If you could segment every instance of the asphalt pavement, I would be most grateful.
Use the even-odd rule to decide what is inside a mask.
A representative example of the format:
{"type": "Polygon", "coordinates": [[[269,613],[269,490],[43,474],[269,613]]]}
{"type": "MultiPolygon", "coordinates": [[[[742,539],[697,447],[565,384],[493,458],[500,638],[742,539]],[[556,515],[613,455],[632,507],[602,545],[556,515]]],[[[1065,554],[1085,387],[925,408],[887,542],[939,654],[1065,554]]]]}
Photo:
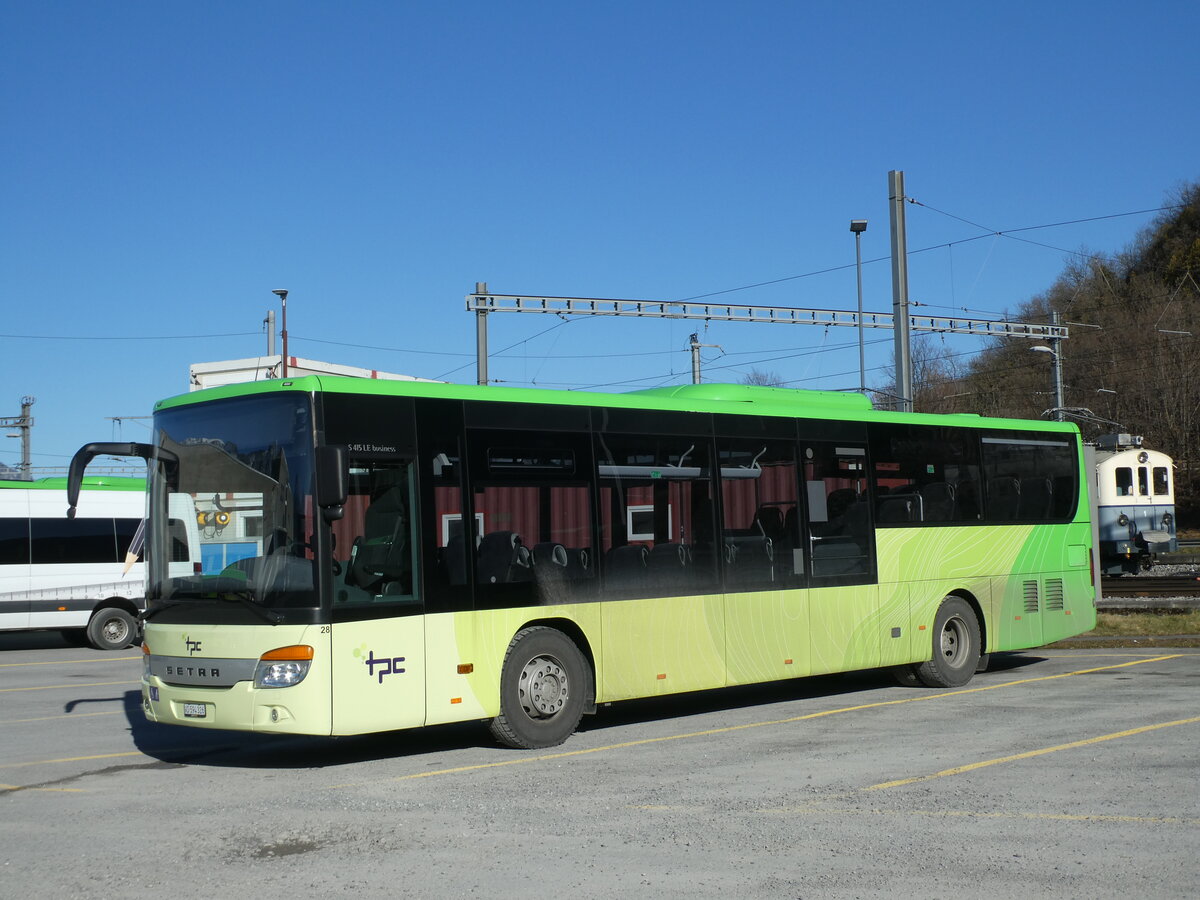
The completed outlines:
{"type": "Polygon", "coordinates": [[[144,722],[137,703],[141,652],[69,648],[55,636],[0,635],[0,894],[16,897],[278,897],[374,894],[410,897],[480,896],[831,897],[1194,897],[1200,889],[1200,793],[1194,784],[1200,765],[1200,650],[1043,650],[993,656],[993,667],[959,691],[899,687],[882,671],[625,703],[603,708],[559,749],[526,752],[498,748],[480,723],[334,740],[204,732],[144,722]]]}

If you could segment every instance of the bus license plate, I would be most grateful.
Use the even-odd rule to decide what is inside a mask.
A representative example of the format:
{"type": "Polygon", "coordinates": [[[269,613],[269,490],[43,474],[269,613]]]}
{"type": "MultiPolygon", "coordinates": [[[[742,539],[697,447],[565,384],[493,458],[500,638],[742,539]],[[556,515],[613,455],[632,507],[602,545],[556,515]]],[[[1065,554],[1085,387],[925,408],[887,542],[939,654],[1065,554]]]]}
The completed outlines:
{"type": "Polygon", "coordinates": [[[207,713],[207,704],[203,703],[183,703],[183,713],[184,717],[199,718],[205,718],[207,713]]]}

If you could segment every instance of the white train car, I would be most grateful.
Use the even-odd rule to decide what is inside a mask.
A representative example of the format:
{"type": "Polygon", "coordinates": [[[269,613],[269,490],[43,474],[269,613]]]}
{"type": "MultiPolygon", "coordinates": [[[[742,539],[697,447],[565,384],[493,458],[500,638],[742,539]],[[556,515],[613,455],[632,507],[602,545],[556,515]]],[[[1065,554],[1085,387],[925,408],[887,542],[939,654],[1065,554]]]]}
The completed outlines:
{"type": "Polygon", "coordinates": [[[1097,441],[1096,460],[1097,522],[1101,571],[1107,575],[1134,573],[1150,568],[1158,561],[1158,555],[1176,550],[1178,545],[1174,497],[1174,476],[1172,460],[1167,454],[1143,448],[1141,437],[1127,434],[1102,435],[1097,441]]]}

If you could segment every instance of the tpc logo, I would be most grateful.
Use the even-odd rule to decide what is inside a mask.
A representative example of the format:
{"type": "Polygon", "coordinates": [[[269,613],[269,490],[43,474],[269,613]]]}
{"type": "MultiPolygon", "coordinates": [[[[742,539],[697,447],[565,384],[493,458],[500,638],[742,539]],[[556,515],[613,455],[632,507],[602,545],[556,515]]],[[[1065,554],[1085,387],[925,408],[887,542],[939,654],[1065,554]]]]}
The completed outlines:
{"type": "Polygon", "coordinates": [[[406,661],[404,656],[375,658],[374,651],[370,650],[364,662],[368,669],[369,675],[378,675],[378,683],[382,684],[385,675],[403,674],[405,670],[400,664],[406,661]]]}
{"type": "Polygon", "coordinates": [[[201,641],[197,640],[194,641],[189,639],[185,636],[185,642],[189,655],[190,656],[202,651],[201,641]]]}

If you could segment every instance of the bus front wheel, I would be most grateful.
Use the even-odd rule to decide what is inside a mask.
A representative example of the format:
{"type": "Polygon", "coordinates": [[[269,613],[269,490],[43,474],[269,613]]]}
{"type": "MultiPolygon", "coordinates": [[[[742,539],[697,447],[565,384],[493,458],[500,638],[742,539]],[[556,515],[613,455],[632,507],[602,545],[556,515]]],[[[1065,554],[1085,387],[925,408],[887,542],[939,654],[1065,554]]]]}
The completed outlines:
{"type": "Polygon", "coordinates": [[[137,630],[136,620],[126,611],[117,607],[106,607],[95,612],[87,627],[87,640],[94,648],[102,650],[117,650],[127,647],[136,640],[137,630]]]}
{"type": "Polygon", "coordinates": [[[951,596],[944,599],[936,616],[933,631],[933,654],[930,660],[916,667],[916,674],[922,683],[930,687],[959,687],[969,682],[979,666],[982,648],[979,623],[973,608],[961,597],[951,596]]]}
{"type": "Polygon", "coordinates": [[[561,744],[575,731],[587,703],[591,685],[590,668],[576,644],[558,630],[542,626],[534,626],[520,631],[514,636],[506,652],[500,683],[500,714],[489,723],[493,735],[503,744],[518,749],[539,749],[561,744]]]}

